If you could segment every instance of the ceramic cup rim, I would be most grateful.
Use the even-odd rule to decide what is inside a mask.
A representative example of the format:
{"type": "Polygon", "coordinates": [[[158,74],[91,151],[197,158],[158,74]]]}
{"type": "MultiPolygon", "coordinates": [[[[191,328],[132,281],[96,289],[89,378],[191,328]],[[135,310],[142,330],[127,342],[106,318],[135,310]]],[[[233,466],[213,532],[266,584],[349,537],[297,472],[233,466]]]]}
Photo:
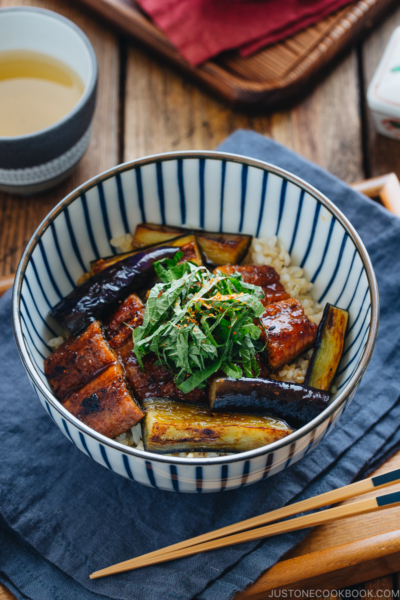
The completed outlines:
{"type": "Polygon", "coordinates": [[[40,135],[44,135],[55,130],[69,121],[78,113],[92,95],[98,79],[98,68],[96,55],[93,46],[84,32],[74,23],[69,19],[53,11],[43,8],[27,6],[19,6],[15,7],[8,7],[0,8],[0,20],[2,19],[2,15],[6,13],[22,13],[24,12],[37,14],[52,18],[61,22],[67,27],[73,30],[82,40],[88,52],[90,58],[91,72],[89,79],[85,86],[84,92],[75,105],[69,112],[60,119],[51,125],[47,127],[30,133],[17,136],[0,136],[0,143],[7,143],[28,141],[40,135]]]}
{"type": "Polygon", "coordinates": [[[38,227],[28,243],[19,264],[13,289],[12,306],[12,318],[15,338],[20,356],[28,375],[35,386],[55,410],[74,426],[99,442],[120,452],[145,460],[191,466],[220,465],[243,461],[274,452],[302,438],[325,421],[343,405],[357,387],[371,359],[377,337],[379,320],[379,296],[376,278],[371,261],[363,243],[355,229],[339,209],[322,193],[299,177],[281,168],[267,162],[235,154],[215,151],[179,151],[152,155],[130,161],[111,168],[92,178],[74,190],[56,205],[38,227]],[[40,238],[57,216],[70,204],[95,185],[125,171],[162,161],[197,158],[224,160],[266,170],[284,178],[303,189],[326,208],[338,221],[351,238],[362,260],[367,276],[371,300],[371,323],[366,344],[356,369],[338,396],[321,414],[306,425],[288,436],[282,439],[257,449],[226,456],[211,458],[182,458],[166,455],[161,455],[125,446],[97,432],[80,421],[64,408],[42,381],[33,362],[29,356],[22,333],[20,310],[20,298],[22,285],[26,269],[31,256],[40,238]]]}

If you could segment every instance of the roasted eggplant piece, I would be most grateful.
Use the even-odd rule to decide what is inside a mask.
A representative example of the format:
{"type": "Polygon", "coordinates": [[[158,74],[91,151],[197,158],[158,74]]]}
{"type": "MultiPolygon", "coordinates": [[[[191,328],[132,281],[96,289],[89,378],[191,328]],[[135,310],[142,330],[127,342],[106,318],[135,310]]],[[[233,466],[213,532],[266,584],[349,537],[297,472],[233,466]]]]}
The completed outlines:
{"type": "Polygon", "coordinates": [[[286,292],[284,287],[280,282],[280,276],[274,268],[268,265],[228,265],[215,268],[214,273],[220,272],[229,276],[236,272],[240,274],[244,282],[261,287],[265,295],[261,302],[266,306],[273,303],[290,298],[290,295],[286,292]]]}
{"type": "Polygon", "coordinates": [[[230,378],[215,378],[211,384],[209,391],[210,408],[212,412],[222,412],[268,414],[284,420],[292,427],[299,428],[305,425],[319,415],[328,405],[330,398],[329,393],[308,386],[265,379],[253,378],[234,379],[230,378]]]}
{"type": "Polygon", "coordinates": [[[191,231],[184,228],[150,223],[139,223],[136,227],[132,242],[132,248],[140,248],[156,244],[163,243],[170,240],[175,237],[191,231]]]}
{"type": "Polygon", "coordinates": [[[238,234],[200,232],[196,234],[199,245],[204,255],[206,262],[215,265],[239,264],[245,257],[249,249],[251,243],[252,237],[248,235],[238,234]]]}
{"type": "Polygon", "coordinates": [[[168,399],[153,398],[145,401],[146,416],[143,422],[143,439],[145,450],[157,453],[169,453],[199,451],[226,452],[242,452],[261,447],[283,438],[292,433],[291,428],[283,421],[272,417],[241,414],[213,414],[207,409],[200,405],[191,405],[168,399]]]}
{"type": "Polygon", "coordinates": [[[342,356],[346,331],[348,322],[348,312],[344,310],[327,303],[325,307],[321,321],[318,328],[314,352],[310,361],[305,380],[305,384],[321,390],[330,390],[335,375],[342,356]]]}
{"type": "MultiPolygon", "coordinates": [[[[202,265],[203,263],[202,256],[194,234],[189,235],[186,235],[177,237],[168,241],[168,246],[179,248],[179,250],[183,252],[183,256],[180,263],[191,261],[198,265],[202,265]]],[[[111,265],[116,263],[123,259],[133,255],[140,250],[134,250],[134,251],[122,254],[109,256],[92,262],[91,265],[91,274],[93,275],[105,269],[111,265]]],[[[144,249],[149,250],[160,246],[163,244],[156,244],[150,247],[144,249]]]]}
{"type": "Polygon", "coordinates": [[[125,372],[128,383],[132,388],[137,398],[142,401],[150,397],[171,397],[189,402],[208,404],[208,391],[206,388],[200,389],[196,388],[186,394],[179,390],[173,381],[174,375],[162,365],[156,365],[157,358],[155,354],[148,354],[142,358],[143,362],[144,370],[143,372],[133,351],[133,343],[131,338],[124,346],[119,347],[116,351],[119,360],[124,367],[125,372]]]}
{"type": "Polygon", "coordinates": [[[141,325],[143,321],[145,310],[144,304],[136,294],[131,294],[122,302],[117,310],[110,318],[106,319],[104,323],[106,340],[107,339],[111,347],[115,349],[125,344],[132,335],[132,330],[141,325]]]}
{"type": "Polygon", "coordinates": [[[85,331],[77,337],[71,337],[66,341],[45,360],[44,367],[45,374],[55,395],[59,400],[63,401],[75,391],[86,385],[109,366],[117,361],[116,355],[104,338],[101,324],[97,320],[87,327],[85,331]]]}
{"type": "Polygon", "coordinates": [[[201,230],[180,228],[150,223],[142,223],[137,226],[135,232],[132,243],[133,248],[147,246],[151,244],[163,243],[181,233],[190,231],[195,234],[199,245],[203,253],[207,263],[215,265],[235,264],[239,263],[243,260],[247,253],[251,244],[252,236],[243,234],[215,233],[201,230]]]}
{"type": "Polygon", "coordinates": [[[87,385],[69,397],[64,404],[65,408],[87,425],[107,437],[114,438],[137,424],[143,418],[144,413],[136,403],[125,382],[121,365],[114,364],[87,385]]]}
{"type": "Polygon", "coordinates": [[[76,288],[67,296],[60,301],[50,312],[51,316],[60,324],[75,335],[88,326],[90,322],[104,317],[108,311],[117,305],[118,301],[132,292],[141,288],[155,276],[154,263],[165,258],[172,258],[178,250],[174,247],[161,247],[146,251],[138,252],[120,261],[95,275],[76,288]]]}
{"type": "Polygon", "coordinates": [[[278,370],[284,365],[294,359],[300,354],[313,346],[316,336],[317,330],[317,326],[309,320],[304,311],[300,302],[294,298],[290,298],[267,306],[265,312],[260,319],[263,326],[261,339],[267,342],[266,355],[269,367],[273,370],[278,370]]]}

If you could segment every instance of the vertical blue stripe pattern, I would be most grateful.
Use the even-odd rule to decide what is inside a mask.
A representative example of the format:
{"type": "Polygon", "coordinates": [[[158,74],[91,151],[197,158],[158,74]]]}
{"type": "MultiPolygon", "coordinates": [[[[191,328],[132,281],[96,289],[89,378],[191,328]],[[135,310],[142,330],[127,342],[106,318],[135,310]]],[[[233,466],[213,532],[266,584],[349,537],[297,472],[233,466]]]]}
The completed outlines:
{"type": "Polygon", "coordinates": [[[122,455],[124,467],[127,475],[130,480],[135,481],[129,462],[129,459],[127,455],[124,454],[122,455]]]}
{"type": "Polygon", "coordinates": [[[92,250],[96,260],[100,259],[101,257],[99,252],[97,246],[93,232],[93,230],[88,208],[86,194],[82,192],[81,199],[84,214],[87,231],[92,250]]]}
{"type": "Polygon", "coordinates": [[[140,166],[133,170],[135,170],[136,182],[139,206],[141,217],[142,222],[147,222],[146,217],[146,215],[144,205],[143,187],[142,182],[141,171],[140,166]]]}
{"type": "Polygon", "coordinates": [[[227,483],[229,476],[229,467],[227,464],[223,464],[221,468],[221,484],[220,491],[224,491],[226,488],[227,483]]]}
{"type": "Polygon", "coordinates": [[[106,449],[104,445],[103,444],[99,444],[100,451],[103,459],[106,466],[109,470],[113,471],[111,464],[110,464],[106,449]]]}
{"type": "Polygon", "coordinates": [[[65,419],[62,419],[62,423],[65,431],[68,437],[73,444],[74,442],[74,441],[69,430],[68,425],[65,419]]]}
{"type": "Polygon", "coordinates": [[[76,239],[70,216],[68,206],[64,211],[64,216],[67,226],[70,238],[71,244],[73,248],[76,257],[81,267],[83,272],[86,272],[86,266],[82,258],[76,239]]]}
{"type": "Polygon", "coordinates": [[[342,261],[344,251],[348,237],[346,233],[344,233],[336,265],[334,271],[330,280],[324,291],[318,299],[318,303],[321,303],[327,294],[334,283],[342,261]]]}
{"type": "Polygon", "coordinates": [[[248,460],[246,460],[244,464],[241,483],[240,486],[240,487],[244,487],[247,483],[248,477],[250,470],[250,461],[248,460]]]}
{"type": "Polygon", "coordinates": [[[242,233],[246,202],[247,181],[248,173],[248,168],[247,164],[242,166],[241,185],[241,195],[240,214],[239,233],[242,233]]]}
{"type": "Polygon", "coordinates": [[[50,280],[54,290],[60,300],[61,300],[63,296],[58,286],[54,277],[48,261],[47,254],[44,247],[43,240],[39,238],[39,246],[44,264],[46,269],[47,274],[50,280]]]}
{"type": "MultiPolygon", "coordinates": [[[[153,220],[169,225],[187,225],[200,229],[210,222],[215,224],[213,231],[241,232],[263,238],[276,234],[293,255],[294,264],[304,269],[307,280],[315,282],[315,299],[322,303],[328,302],[349,310],[349,323],[343,355],[335,383],[342,391],[351,380],[365,350],[372,323],[372,299],[365,265],[352,237],[326,207],[321,215],[321,205],[312,194],[286,178],[258,167],[235,160],[235,185],[227,179],[229,158],[199,158],[193,171],[193,157],[187,169],[183,157],[177,155],[173,169],[163,169],[163,158],[153,161],[154,169],[147,170],[144,188],[140,166],[131,167],[131,177],[123,178],[116,172],[113,185],[93,184],[57,213],[54,221],[49,222],[45,235],[40,236],[28,261],[22,284],[20,302],[21,342],[26,348],[29,360],[45,384],[43,364],[51,349],[49,340],[57,335],[58,329],[48,318],[49,310],[58,302],[66,288],[74,288],[77,267],[86,272],[88,257],[100,258],[112,237],[132,233],[128,225],[153,220]],[[78,202],[81,221],[76,220],[72,205],[78,202]],[[165,205],[173,197],[175,212],[165,205]],[[208,160],[219,161],[219,166],[210,165],[208,160]],[[71,248],[71,257],[65,249],[71,248]],[[212,189],[212,199],[207,197],[212,189]]],[[[267,446],[262,455],[252,458],[235,456],[230,464],[214,459],[200,463],[169,460],[160,463],[149,454],[100,442],[94,431],[91,436],[66,419],[56,403],[38,387],[34,389],[46,411],[67,437],[89,457],[126,478],[159,489],[199,493],[227,490],[245,486],[278,473],[315,448],[331,430],[352,399],[350,393],[339,408],[295,442],[290,438],[279,443],[272,452],[267,446]]]]}
{"type": "Polygon", "coordinates": [[[72,288],[76,287],[75,283],[73,279],[70,274],[70,273],[66,264],[62,253],[60,247],[56,230],[53,222],[50,226],[51,229],[54,241],[58,255],[66,276],[72,288]]]}
{"type": "Polygon", "coordinates": [[[224,200],[225,185],[226,169],[226,161],[222,159],[221,164],[221,180],[220,201],[220,208],[219,223],[220,221],[219,227],[219,231],[222,232],[223,230],[223,222],[224,200]]]}
{"type": "Polygon", "coordinates": [[[93,457],[90,451],[86,442],[86,440],[83,434],[79,430],[79,437],[83,447],[86,453],[89,457],[93,459],[93,457]]]}
{"type": "Polygon", "coordinates": [[[258,220],[256,233],[256,237],[260,237],[260,231],[263,218],[265,203],[268,178],[268,172],[264,172],[263,174],[261,194],[258,220]]]}
{"type": "Polygon", "coordinates": [[[122,222],[123,222],[125,233],[129,233],[130,231],[126,210],[125,200],[124,195],[122,184],[121,177],[118,172],[115,177],[117,186],[118,199],[122,222]]]}
{"type": "Polygon", "coordinates": [[[164,225],[166,224],[165,211],[165,205],[164,188],[162,170],[162,163],[157,161],[156,165],[157,179],[157,184],[158,194],[162,224],[164,225]]]}
{"type": "Polygon", "coordinates": [[[280,199],[279,204],[279,210],[277,226],[275,235],[278,236],[282,219],[283,212],[285,204],[286,194],[287,184],[287,180],[282,180],[281,189],[280,199]]]}
{"type": "Polygon", "coordinates": [[[320,263],[312,278],[311,277],[311,282],[314,283],[320,273],[325,262],[329,247],[333,231],[336,221],[332,216],[328,235],[320,263]]]}
{"type": "Polygon", "coordinates": [[[300,219],[302,212],[305,193],[305,191],[301,190],[297,209],[295,225],[293,231],[291,242],[289,249],[289,253],[291,256],[293,249],[296,239],[299,226],[300,219]]]}
{"type": "Polygon", "coordinates": [[[110,248],[112,253],[116,255],[117,251],[116,248],[110,244],[110,240],[111,240],[113,236],[111,230],[108,213],[103,184],[98,182],[97,186],[103,222],[110,248]]]}
{"type": "Polygon", "coordinates": [[[145,464],[146,470],[148,478],[149,481],[151,486],[155,488],[158,488],[155,478],[151,462],[147,460],[146,459],[145,464]]]}
{"type": "Polygon", "coordinates": [[[196,490],[199,494],[200,493],[203,491],[203,469],[201,466],[197,466],[195,470],[196,472],[196,490]]]}
{"type": "Polygon", "coordinates": [[[199,159],[199,189],[200,193],[199,200],[200,207],[199,224],[200,228],[204,228],[205,216],[205,185],[204,181],[205,175],[205,159],[199,159]]]}
{"type": "Polygon", "coordinates": [[[315,239],[315,234],[317,226],[319,214],[321,209],[321,205],[318,203],[315,207],[312,229],[309,239],[306,251],[302,260],[299,267],[303,268],[305,264],[306,263],[315,239]]]}
{"type": "Polygon", "coordinates": [[[177,163],[177,170],[178,184],[180,200],[181,220],[181,224],[184,225],[186,224],[186,202],[184,186],[183,167],[183,160],[178,158],[177,163]]]}
{"type": "Polygon", "coordinates": [[[173,487],[173,488],[175,492],[179,492],[179,480],[178,473],[176,465],[171,464],[170,467],[170,474],[173,487]]]}

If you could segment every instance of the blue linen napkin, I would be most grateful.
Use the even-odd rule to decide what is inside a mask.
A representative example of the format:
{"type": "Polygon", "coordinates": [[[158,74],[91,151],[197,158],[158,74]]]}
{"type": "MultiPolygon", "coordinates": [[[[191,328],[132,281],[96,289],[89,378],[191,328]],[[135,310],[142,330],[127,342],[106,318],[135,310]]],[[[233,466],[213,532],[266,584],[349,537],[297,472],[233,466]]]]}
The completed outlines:
{"type": "Polygon", "coordinates": [[[75,598],[86,600],[113,598],[120,600],[149,600],[170,599],[228,600],[251,583],[305,536],[307,532],[297,532],[269,540],[244,544],[99,580],[89,580],[92,571],[281,506],[349,483],[359,474],[378,464],[400,446],[398,427],[400,416],[399,384],[400,358],[399,346],[400,278],[396,273],[397,259],[400,254],[400,221],[376,204],[353,191],[333,176],[272,141],[252,132],[239,131],[226,140],[219,149],[262,159],[283,167],[309,181],[334,201],[356,227],[368,249],[378,278],[382,306],[379,338],[371,364],[349,409],[326,440],[301,461],[275,477],[243,489],[207,495],[175,494],[145,487],[124,479],[95,463],[73,446],[54,425],[37,400],[23,371],[13,339],[10,316],[10,293],[0,301],[0,362],[2,374],[0,384],[0,509],[0,581],[11,587],[17,598],[69,600],[75,598]]]}

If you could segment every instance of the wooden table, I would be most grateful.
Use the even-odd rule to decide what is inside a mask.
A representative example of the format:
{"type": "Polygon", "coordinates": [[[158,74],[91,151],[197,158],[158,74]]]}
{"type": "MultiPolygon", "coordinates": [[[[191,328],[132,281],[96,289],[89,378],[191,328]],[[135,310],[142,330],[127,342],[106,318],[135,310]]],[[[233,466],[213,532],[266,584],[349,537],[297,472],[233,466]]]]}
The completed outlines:
{"type": "MultiPolygon", "coordinates": [[[[340,60],[308,97],[290,110],[264,115],[249,115],[232,109],[191,84],[135,43],[124,38],[90,13],[68,0],[0,0],[0,7],[19,5],[36,5],[56,11],[75,21],[89,37],[96,51],[100,70],[98,100],[92,137],[88,151],[74,173],[64,184],[40,196],[21,198],[0,194],[0,277],[14,273],[23,250],[34,230],[52,207],[75,187],[96,174],[116,164],[149,154],[180,149],[213,149],[229,134],[239,128],[251,129],[277,140],[318,164],[349,183],[392,171],[400,173],[400,143],[375,135],[369,112],[365,105],[365,91],[394,27],[400,25],[400,8],[396,9],[364,43],[340,60]]],[[[399,588],[399,575],[392,575],[358,585],[359,590],[372,591],[371,599],[399,588]]],[[[326,530],[314,531],[306,544],[307,552],[320,547],[326,530]]],[[[8,591],[0,586],[0,600],[14,598],[8,591]]],[[[400,464],[400,454],[391,464],[400,464]]],[[[256,597],[245,593],[242,598],[256,597]]],[[[400,518],[397,511],[392,518],[400,518]]]]}

